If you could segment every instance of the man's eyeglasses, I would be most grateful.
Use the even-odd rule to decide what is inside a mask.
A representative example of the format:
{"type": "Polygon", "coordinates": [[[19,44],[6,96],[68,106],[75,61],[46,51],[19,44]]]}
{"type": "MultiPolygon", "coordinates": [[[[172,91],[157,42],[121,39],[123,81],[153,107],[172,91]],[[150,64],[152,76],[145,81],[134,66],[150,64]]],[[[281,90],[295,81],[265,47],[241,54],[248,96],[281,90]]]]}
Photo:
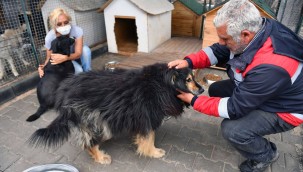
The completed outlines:
{"type": "Polygon", "coordinates": [[[63,25],[64,24],[65,25],[69,24],[69,21],[65,21],[63,22],[58,22],[57,25],[59,27],[63,25]]]}

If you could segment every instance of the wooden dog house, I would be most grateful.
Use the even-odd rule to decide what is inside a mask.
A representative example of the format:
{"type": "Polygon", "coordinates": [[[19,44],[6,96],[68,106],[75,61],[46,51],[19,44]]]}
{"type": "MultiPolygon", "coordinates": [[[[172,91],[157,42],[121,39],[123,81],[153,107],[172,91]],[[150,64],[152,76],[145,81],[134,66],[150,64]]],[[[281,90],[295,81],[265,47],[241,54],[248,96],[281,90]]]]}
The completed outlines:
{"type": "Polygon", "coordinates": [[[172,12],[172,36],[185,36],[196,37],[200,37],[201,33],[202,13],[203,15],[204,10],[203,5],[199,3],[195,0],[178,0],[173,3],[175,9],[172,12]]]}
{"type": "Polygon", "coordinates": [[[166,41],[171,38],[171,12],[174,8],[172,4],[166,0],[110,0],[100,8],[97,12],[104,12],[107,39],[108,47],[108,51],[114,53],[127,54],[137,52],[149,52],[155,48],[162,43],[166,41]]]}

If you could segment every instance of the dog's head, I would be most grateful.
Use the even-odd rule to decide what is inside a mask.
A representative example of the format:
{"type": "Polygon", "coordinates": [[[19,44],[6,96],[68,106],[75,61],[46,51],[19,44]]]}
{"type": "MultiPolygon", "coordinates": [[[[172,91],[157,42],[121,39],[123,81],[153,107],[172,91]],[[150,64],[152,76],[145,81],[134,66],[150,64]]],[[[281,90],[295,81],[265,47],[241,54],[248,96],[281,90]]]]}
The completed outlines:
{"type": "Polygon", "coordinates": [[[69,55],[71,54],[70,50],[70,46],[74,44],[75,40],[74,39],[69,37],[69,36],[62,35],[62,36],[57,37],[56,39],[52,41],[51,45],[51,49],[53,53],[56,53],[65,55],[69,55]]]}
{"type": "Polygon", "coordinates": [[[204,92],[204,90],[202,86],[198,83],[196,82],[193,74],[191,69],[190,68],[186,68],[178,69],[173,68],[169,70],[171,74],[171,75],[168,76],[171,78],[168,78],[176,90],[179,90],[187,93],[191,93],[195,95],[198,95],[204,92]]]}

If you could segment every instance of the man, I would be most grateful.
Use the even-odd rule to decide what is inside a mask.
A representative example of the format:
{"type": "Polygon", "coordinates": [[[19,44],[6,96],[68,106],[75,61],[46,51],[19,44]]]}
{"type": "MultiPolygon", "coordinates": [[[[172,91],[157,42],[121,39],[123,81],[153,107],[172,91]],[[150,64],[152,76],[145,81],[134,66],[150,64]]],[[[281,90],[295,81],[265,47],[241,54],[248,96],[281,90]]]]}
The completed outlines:
{"type": "Polygon", "coordinates": [[[188,55],[184,60],[176,60],[168,63],[168,67],[184,68],[182,67],[203,68],[219,63],[226,63],[227,67],[227,72],[230,79],[216,82],[209,86],[209,96],[200,96],[198,97],[188,93],[180,92],[179,98],[191,104],[195,110],[208,115],[225,118],[222,122],[221,126],[223,137],[229,141],[247,160],[241,163],[239,167],[240,171],[247,172],[256,172],[263,171],[272,163],[278,159],[279,155],[275,144],[267,140],[262,136],[282,132],[290,130],[303,123],[303,74],[302,70],[303,54],[303,40],[290,30],[276,21],[270,19],[262,18],[259,12],[255,6],[247,0],[231,0],[224,5],[218,12],[214,20],[214,24],[219,38],[219,42],[203,49],[199,52],[188,55]]]}

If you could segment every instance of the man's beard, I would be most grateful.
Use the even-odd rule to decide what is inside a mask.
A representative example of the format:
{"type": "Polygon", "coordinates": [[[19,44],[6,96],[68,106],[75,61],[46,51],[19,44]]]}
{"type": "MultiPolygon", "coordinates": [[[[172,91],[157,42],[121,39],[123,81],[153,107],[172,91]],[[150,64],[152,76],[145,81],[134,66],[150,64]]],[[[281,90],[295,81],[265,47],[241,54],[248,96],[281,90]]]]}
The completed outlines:
{"type": "Polygon", "coordinates": [[[249,45],[244,43],[240,41],[242,40],[240,38],[235,40],[237,45],[236,46],[235,50],[231,50],[232,53],[236,55],[237,54],[242,54],[245,49],[245,48],[249,45]]]}
{"type": "Polygon", "coordinates": [[[241,43],[237,45],[237,48],[233,51],[231,52],[234,54],[242,54],[245,49],[246,48],[248,44],[241,43]]]}

